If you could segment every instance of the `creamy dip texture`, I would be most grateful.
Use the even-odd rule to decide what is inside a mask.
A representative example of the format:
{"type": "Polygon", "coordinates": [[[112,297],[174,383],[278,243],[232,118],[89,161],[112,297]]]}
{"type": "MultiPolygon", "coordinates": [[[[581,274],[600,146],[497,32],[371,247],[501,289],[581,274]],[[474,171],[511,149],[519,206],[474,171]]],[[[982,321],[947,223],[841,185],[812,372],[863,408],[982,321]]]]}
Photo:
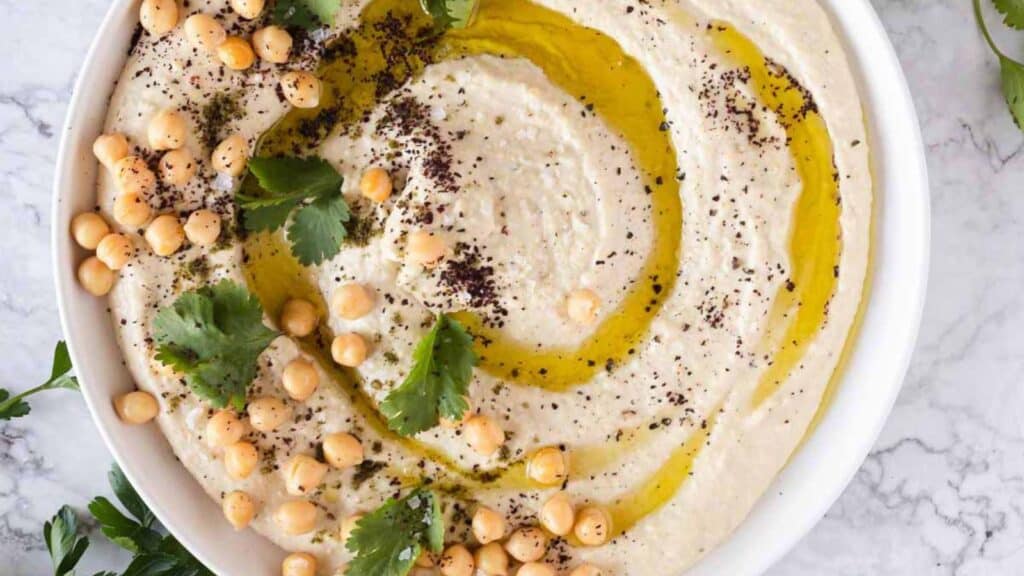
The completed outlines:
{"type": "MultiPolygon", "coordinates": [[[[503,513],[510,527],[534,525],[541,503],[562,488],[577,505],[603,505],[612,516],[612,541],[588,548],[570,538],[553,538],[545,560],[562,571],[586,561],[616,576],[680,573],[717,545],[742,521],[811,428],[851,333],[864,290],[870,243],[872,187],[861,104],[846,56],[825,12],[812,0],[606,0],[484,0],[472,26],[423,39],[430,22],[415,0],[344,0],[333,27],[296,38],[290,62],[234,71],[188,43],[180,27],[160,39],[138,36],[111,101],[104,131],[124,133],[146,159],[147,123],[168,106],[184,113],[199,174],[182,187],[162,184],[146,199],[156,214],[211,209],[224,217],[224,232],[215,247],[186,246],[170,257],[156,256],[132,229],[136,252],[112,290],[109,303],[125,359],[140,388],[159,397],[158,422],[177,456],[215,500],[242,489],[260,504],[252,527],[285,550],[312,552],[327,575],[351,559],[340,537],[340,523],[429,478],[445,497],[449,542],[472,542],[468,519],[481,504],[503,513]],[[307,339],[279,337],[263,355],[249,396],[282,397],[292,411],[285,425],[270,433],[249,433],[261,456],[258,471],[242,481],[225,474],[221,451],[204,440],[205,424],[215,411],[154,358],[153,318],[182,293],[222,278],[233,278],[258,296],[273,326],[287,298],[308,298],[322,312],[321,334],[307,339]],[[213,145],[230,134],[243,135],[254,155],[320,155],[346,177],[343,192],[355,216],[340,254],[319,266],[304,267],[292,258],[283,234],[246,234],[236,223],[235,192],[243,180],[216,173],[209,160],[213,145]],[[390,432],[375,406],[407,375],[415,345],[442,311],[461,321],[475,337],[480,361],[470,385],[470,406],[500,423],[507,440],[495,456],[478,456],[457,427],[438,427],[408,439],[390,432]],[[311,498],[319,510],[314,532],[289,536],[275,524],[271,511],[289,499],[281,469],[296,454],[316,455],[323,436],[336,432],[352,432],[366,449],[363,465],[330,472],[311,498]],[[290,68],[314,71],[325,85],[318,108],[293,110],[278,88],[279,75],[290,68]],[[541,487],[526,477],[524,463],[538,450],[552,445],[569,455],[570,474],[563,486],[541,487]],[[316,360],[322,383],[308,401],[290,401],[280,385],[282,368],[298,355],[316,360]],[[327,303],[335,289],[352,281],[373,289],[374,309],[354,322],[329,313],[327,303]],[[404,257],[408,232],[426,229],[443,238],[450,252],[436,268],[413,265],[404,257]],[[371,343],[368,358],[355,370],[340,369],[329,358],[330,335],[355,332],[371,343]],[[359,197],[360,176],[370,165],[386,168],[395,178],[395,196],[378,205],[359,197]],[[597,323],[582,327],[566,318],[565,296],[579,287],[595,291],[601,303],[597,323]]],[[[247,35],[262,22],[238,19],[220,0],[192,0],[183,12],[214,14],[232,34],[247,35]]],[[[119,188],[105,170],[98,181],[100,211],[110,215],[119,188]]]]}

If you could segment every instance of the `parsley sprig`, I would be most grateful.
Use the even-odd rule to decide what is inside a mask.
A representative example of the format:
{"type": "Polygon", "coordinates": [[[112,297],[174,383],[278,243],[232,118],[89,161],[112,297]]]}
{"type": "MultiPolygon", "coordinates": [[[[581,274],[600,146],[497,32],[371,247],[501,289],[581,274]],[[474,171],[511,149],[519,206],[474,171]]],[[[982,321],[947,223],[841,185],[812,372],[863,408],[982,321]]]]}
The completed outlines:
{"type": "Polygon", "coordinates": [[[423,10],[434,18],[436,24],[441,28],[465,28],[470,25],[477,11],[479,0],[419,0],[423,10]]]}
{"type": "Polygon", "coordinates": [[[292,245],[292,252],[303,265],[319,264],[337,255],[347,234],[346,224],[351,217],[349,208],[340,191],[344,179],[329,163],[319,157],[260,157],[249,160],[249,168],[263,190],[257,195],[239,192],[236,197],[243,212],[244,227],[250,231],[274,231],[285,225],[294,211],[287,229],[287,236],[292,245]]]}
{"type": "Polygon", "coordinates": [[[69,506],[64,505],[52,519],[44,524],[43,533],[54,569],[54,576],[73,575],[75,567],[89,545],[88,539],[77,535],[78,523],[76,514],[69,506]]]}
{"type": "Polygon", "coordinates": [[[159,311],[154,322],[154,336],[158,345],[157,360],[185,374],[186,381],[194,392],[219,409],[230,404],[237,410],[243,410],[246,402],[246,392],[256,375],[258,357],[280,333],[263,325],[263,310],[258,300],[245,287],[225,279],[217,284],[184,293],[170,306],[159,311]]]}
{"type": "MultiPolygon", "coordinates": [[[[1008,56],[1000,49],[991,36],[983,16],[980,0],[973,0],[975,15],[984,37],[989,46],[999,59],[1001,72],[1003,92],[1010,110],[1018,127],[1024,130],[1024,64],[1008,56]]],[[[1017,30],[1024,30],[1024,0],[993,0],[993,4],[1003,17],[1006,25],[1017,30]]]]}
{"type": "Polygon", "coordinates": [[[348,566],[345,576],[404,576],[408,574],[424,549],[437,553],[442,550],[444,537],[444,524],[438,497],[431,491],[422,487],[416,489],[401,499],[391,499],[375,511],[359,520],[345,544],[347,549],[354,554],[354,559],[348,566]]]}
{"type": "Polygon", "coordinates": [[[32,395],[45,390],[62,389],[79,390],[78,380],[71,374],[72,364],[65,342],[59,341],[54,351],[50,378],[40,385],[13,396],[8,390],[0,388],[0,421],[21,417],[30,413],[31,408],[25,399],[32,395]]]}
{"type": "Polygon", "coordinates": [[[389,394],[380,405],[381,412],[387,417],[390,428],[402,435],[410,436],[436,426],[441,416],[453,420],[460,420],[468,407],[466,398],[473,368],[479,360],[473,350],[473,339],[461,324],[442,313],[428,334],[421,339],[414,351],[412,368],[402,383],[389,394]]]}

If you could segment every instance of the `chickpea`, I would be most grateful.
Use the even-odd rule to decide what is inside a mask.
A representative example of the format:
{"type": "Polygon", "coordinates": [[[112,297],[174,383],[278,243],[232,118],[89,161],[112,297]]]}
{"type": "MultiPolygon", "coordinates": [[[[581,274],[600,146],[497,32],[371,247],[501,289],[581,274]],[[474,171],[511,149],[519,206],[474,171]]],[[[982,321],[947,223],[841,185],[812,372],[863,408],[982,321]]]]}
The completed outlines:
{"type": "Polygon", "coordinates": [[[265,5],[265,0],[230,0],[231,8],[238,14],[244,18],[251,20],[257,18],[262,11],[265,5]]]}
{"type": "Polygon", "coordinates": [[[507,553],[498,542],[492,542],[477,549],[474,554],[474,561],[478,569],[488,576],[507,576],[509,562],[507,553]]]}
{"type": "Polygon", "coordinates": [[[147,202],[137,193],[124,193],[116,198],[113,209],[114,218],[118,223],[127,228],[137,229],[143,226],[149,219],[151,215],[151,209],[147,202]]]}
{"type": "Polygon", "coordinates": [[[603,576],[603,571],[599,568],[590,564],[581,564],[570,573],[570,576],[603,576]]]}
{"type": "Polygon", "coordinates": [[[610,537],[612,526],[612,520],[607,511],[597,506],[591,506],[583,509],[579,512],[574,529],[574,534],[581,543],[587,546],[597,546],[605,544],[610,537]]]}
{"type": "Polygon", "coordinates": [[[256,512],[256,505],[251,495],[243,491],[234,491],[226,495],[222,503],[222,510],[225,517],[232,526],[237,530],[241,530],[247,527],[255,516],[256,512]]]}
{"type": "Polygon", "coordinates": [[[283,28],[271,25],[260,29],[253,33],[252,41],[256,54],[263,60],[271,63],[280,64],[287,62],[293,42],[291,35],[283,28]]]}
{"type": "Polygon", "coordinates": [[[281,399],[270,397],[263,397],[255,399],[249,403],[248,408],[249,419],[253,428],[261,432],[271,432],[283,424],[291,415],[291,410],[281,399]]]}
{"type": "Polygon", "coordinates": [[[382,203],[386,201],[391,195],[393,191],[393,183],[391,178],[387,171],[379,167],[373,167],[364,172],[360,181],[360,191],[363,196],[375,202],[382,203]]]}
{"type": "Polygon", "coordinates": [[[96,248],[96,257],[108,267],[112,270],[120,270],[127,264],[131,257],[133,250],[133,245],[131,241],[127,236],[121,234],[113,233],[104,237],[96,248]]]}
{"type": "Polygon", "coordinates": [[[551,533],[558,536],[566,536],[572,531],[575,521],[575,515],[574,508],[568,496],[565,492],[558,492],[549,498],[542,506],[539,513],[539,519],[542,526],[551,533]]]}
{"type": "Polygon", "coordinates": [[[228,174],[236,177],[241,175],[244,171],[246,167],[249,152],[249,148],[245,139],[239,135],[231,135],[221,141],[215,149],[212,155],[211,162],[216,171],[228,174]]]}
{"type": "Polygon", "coordinates": [[[236,36],[228,36],[224,41],[220,43],[216,49],[217,56],[224,65],[233,70],[240,71],[250,68],[255,63],[255,54],[250,44],[243,38],[236,36]]]}
{"type": "Polygon", "coordinates": [[[144,236],[154,253],[160,256],[169,256],[178,251],[184,243],[185,235],[182,225],[176,216],[169,214],[159,216],[150,223],[145,232],[144,236]]]}
{"type": "Polygon", "coordinates": [[[498,512],[486,507],[479,507],[474,514],[471,525],[473,533],[478,542],[485,545],[500,540],[504,537],[506,529],[506,522],[504,517],[498,512]]]}
{"type": "Polygon", "coordinates": [[[547,553],[548,540],[546,535],[541,529],[533,527],[519,529],[513,532],[506,543],[505,548],[508,554],[520,562],[534,562],[542,558],[547,553]]]}
{"type": "Polygon", "coordinates": [[[221,216],[211,210],[201,209],[190,214],[184,226],[184,231],[186,236],[191,243],[200,246],[210,246],[216,243],[221,233],[221,216]]]}
{"type": "Polygon", "coordinates": [[[597,293],[589,289],[578,289],[571,292],[568,297],[566,303],[567,316],[574,322],[581,325],[591,325],[596,322],[600,308],[600,298],[597,293]]]}
{"type": "Polygon", "coordinates": [[[415,562],[415,566],[422,568],[430,568],[434,566],[434,559],[432,553],[427,550],[422,550],[420,554],[417,558],[415,562]]]}
{"type": "Polygon", "coordinates": [[[245,433],[245,426],[234,411],[230,410],[220,410],[213,415],[207,422],[205,429],[206,441],[209,446],[214,447],[227,447],[239,442],[245,433]]]}
{"type": "Polygon", "coordinates": [[[287,301],[284,305],[281,313],[280,322],[282,329],[289,334],[298,337],[304,337],[310,335],[316,327],[318,320],[316,308],[312,303],[306,300],[293,298],[287,301]]]}
{"type": "Polygon", "coordinates": [[[442,427],[453,429],[463,425],[466,421],[473,413],[472,405],[468,397],[464,397],[467,404],[467,409],[463,412],[462,417],[458,420],[453,420],[443,417],[440,418],[440,423],[442,427]]]}
{"type": "Polygon", "coordinates": [[[439,569],[442,576],[473,576],[476,566],[472,555],[466,547],[460,544],[456,544],[446,549],[443,554],[439,563],[439,569]]]}
{"type": "Polygon", "coordinates": [[[284,96],[294,107],[306,109],[318,107],[319,103],[321,86],[320,80],[313,74],[305,71],[292,71],[281,75],[280,83],[284,96]]]}
{"type": "Polygon", "coordinates": [[[108,169],[112,170],[116,162],[129,155],[129,144],[127,139],[123,134],[117,133],[101,134],[94,142],[92,150],[95,157],[108,169]]]}
{"type": "Polygon", "coordinates": [[[328,470],[328,466],[312,457],[300,454],[292,458],[284,468],[284,473],[286,489],[289,494],[297,496],[307,494],[315,490],[321,483],[328,470]]]}
{"type": "Polygon", "coordinates": [[[184,28],[187,38],[191,45],[200,48],[212,53],[226,39],[227,35],[224,28],[213,16],[201,13],[197,13],[185,19],[184,28]]]}
{"type": "Polygon", "coordinates": [[[98,214],[94,212],[84,212],[75,216],[71,222],[71,232],[74,239],[81,247],[90,250],[95,250],[98,246],[104,237],[110,234],[110,228],[106,221],[98,214]]]}
{"type": "Polygon", "coordinates": [[[114,280],[114,276],[113,272],[109,267],[96,257],[92,256],[83,261],[78,268],[77,276],[80,284],[87,292],[94,296],[103,296],[109,293],[113,286],[114,280]]]}
{"type": "Polygon", "coordinates": [[[173,186],[183,186],[189,182],[196,173],[198,167],[193,155],[189,149],[184,147],[166,152],[162,157],[159,164],[160,177],[165,182],[173,186]]]}
{"type": "Polygon", "coordinates": [[[283,576],[316,576],[317,564],[316,558],[312,554],[301,552],[289,554],[283,561],[281,572],[283,576]]]}
{"type": "Polygon", "coordinates": [[[114,402],[115,411],[123,423],[135,425],[147,423],[155,418],[159,411],[159,405],[155,397],[147,392],[137,390],[115,397],[114,402]]]}
{"type": "Polygon", "coordinates": [[[162,36],[170,32],[177,25],[178,17],[178,6],[176,0],[143,0],[141,4],[139,13],[140,23],[145,30],[156,37],[162,36]]]}
{"type": "Polygon", "coordinates": [[[187,137],[187,124],[183,116],[173,109],[163,109],[151,118],[147,128],[147,135],[150,147],[156,150],[173,150],[183,146],[187,137]]]}
{"type": "Polygon", "coordinates": [[[550,565],[537,562],[530,562],[522,565],[519,569],[516,576],[556,576],[556,572],[550,565]]]}
{"type": "Polygon", "coordinates": [[[331,466],[341,469],[356,466],[362,463],[364,458],[364,450],[358,438],[350,434],[341,432],[329,435],[323,439],[323,450],[325,458],[331,466]]]}
{"type": "Polygon", "coordinates": [[[546,447],[537,451],[530,459],[527,472],[529,477],[540,484],[547,485],[560,484],[568,477],[568,466],[565,455],[558,447],[546,447]]]}
{"type": "Polygon", "coordinates": [[[357,334],[342,334],[335,337],[331,346],[331,351],[332,357],[337,364],[347,367],[355,368],[361,365],[365,360],[368,354],[367,345],[364,339],[357,334]]]}
{"type": "Polygon", "coordinates": [[[278,526],[286,533],[290,535],[301,535],[312,531],[315,527],[317,519],[317,507],[307,500],[293,500],[280,505],[274,515],[274,519],[278,526]]]}
{"type": "Polygon", "coordinates": [[[224,451],[224,465],[227,472],[234,480],[242,480],[250,476],[257,466],[259,459],[259,454],[257,449],[251,442],[240,441],[226,447],[224,451]]]}
{"type": "Polygon", "coordinates": [[[156,177],[143,158],[137,156],[129,155],[117,161],[114,166],[114,175],[122,193],[143,195],[153,190],[156,185],[156,177]]]}
{"type": "Polygon", "coordinates": [[[473,450],[481,456],[490,456],[497,452],[505,440],[504,432],[493,419],[485,415],[475,415],[466,420],[463,426],[466,439],[473,450]]]}
{"type": "Polygon", "coordinates": [[[282,385],[292,400],[305,401],[314,393],[319,384],[319,374],[312,363],[298,357],[285,366],[282,376],[282,385]]]}
{"type": "Polygon", "coordinates": [[[424,231],[416,231],[409,234],[407,240],[407,256],[409,261],[413,264],[429,268],[437,265],[444,256],[447,248],[445,241],[441,238],[431,233],[424,231]]]}
{"type": "Polygon", "coordinates": [[[340,531],[341,542],[344,543],[348,540],[358,523],[364,516],[363,514],[354,514],[347,517],[342,521],[340,531]]]}
{"type": "Polygon", "coordinates": [[[347,320],[355,320],[361,318],[370,312],[374,304],[374,297],[371,291],[360,284],[350,283],[341,286],[334,291],[331,301],[331,306],[335,314],[347,320]]]}

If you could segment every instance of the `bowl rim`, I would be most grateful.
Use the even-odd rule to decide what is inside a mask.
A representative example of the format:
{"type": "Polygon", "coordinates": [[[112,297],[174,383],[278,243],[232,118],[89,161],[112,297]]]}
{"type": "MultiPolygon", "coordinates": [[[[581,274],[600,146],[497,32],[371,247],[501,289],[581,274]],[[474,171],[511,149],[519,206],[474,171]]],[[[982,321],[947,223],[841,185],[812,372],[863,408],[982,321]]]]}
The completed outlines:
{"type": "MultiPolygon", "coordinates": [[[[924,307],[929,265],[930,207],[925,152],[913,99],[895,51],[870,1],[821,0],[847,49],[864,105],[871,143],[875,190],[871,276],[863,318],[835,395],[819,425],[786,466],[738,529],[687,572],[689,576],[762,574],[810,531],[849,484],[874,444],[896,400],[913,352],[924,307]],[[877,383],[873,394],[863,394],[850,380],[877,383]],[[785,515],[787,527],[780,530],[779,515],[785,515]]],[[[127,445],[110,404],[109,394],[101,393],[103,360],[85,352],[97,343],[88,340],[89,328],[97,325],[96,307],[105,313],[106,301],[98,305],[77,286],[74,263],[80,254],[66,234],[71,215],[71,200],[77,188],[93,189],[95,180],[87,169],[88,186],[76,186],[76,158],[85,142],[91,142],[106,113],[105,105],[120,71],[102,70],[100,55],[124,50],[111,41],[116,28],[133,19],[134,0],[113,1],[86,54],[66,114],[55,170],[51,224],[52,261],[60,320],[89,410],[109,451],[162,524],[203,563],[219,575],[235,568],[228,555],[243,551],[265,563],[284,555],[273,545],[269,554],[252,550],[254,539],[269,542],[252,531],[236,534],[214,527],[201,535],[215,534],[220,540],[216,546],[197,535],[196,516],[160,496],[167,476],[148,470],[127,445]],[[98,99],[104,104],[97,118],[95,108],[98,99]]],[[[137,443],[160,442],[170,452],[161,432],[152,426],[137,443]]],[[[209,504],[219,509],[178,462],[172,476],[186,475],[209,504]]],[[[120,361],[120,348],[104,361],[120,361]]],[[[208,515],[211,506],[199,505],[208,515]]]]}

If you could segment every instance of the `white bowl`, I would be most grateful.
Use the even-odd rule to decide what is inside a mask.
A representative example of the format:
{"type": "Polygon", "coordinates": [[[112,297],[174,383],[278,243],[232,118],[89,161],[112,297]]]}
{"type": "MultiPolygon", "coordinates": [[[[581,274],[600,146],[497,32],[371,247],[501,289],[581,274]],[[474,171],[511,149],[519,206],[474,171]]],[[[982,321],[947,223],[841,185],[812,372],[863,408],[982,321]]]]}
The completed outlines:
{"type": "MultiPolygon", "coordinates": [[[[851,479],[872,446],[897,396],[912,352],[923,304],[927,274],[929,234],[929,204],[925,159],[914,107],[897,59],[882,26],[867,0],[823,0],[846,44],[865,106],[872,149],[877,202],[872,280],[866,314],[836,396],[820,426],[774,482],[747,519],[729,539],[688,572],[688,576],[746,576],[762,573],[788,551],[825,513],[851,479]]],[[[53,218],[54,265],[61,321],[87,403],[104,439],[122,468],[161,522],[206,565],[221,575],[276,576],[284,553],[250,530],[238,534],[223,521],[220,510],[177,460],[156,426],[128,428],[119,421],[111,405],[111,397],[134,388],[114,336],[105,300],[91,297],[76,284],[75,268],[84,255],[73,243],[68,232],[71,215],[94,206],[96,168],[90,145],[102,128],[109,96],[121,69],[138,14],[134,0],[114,0],[82,67],[66,120],[56,172],[53,218]]]]}

